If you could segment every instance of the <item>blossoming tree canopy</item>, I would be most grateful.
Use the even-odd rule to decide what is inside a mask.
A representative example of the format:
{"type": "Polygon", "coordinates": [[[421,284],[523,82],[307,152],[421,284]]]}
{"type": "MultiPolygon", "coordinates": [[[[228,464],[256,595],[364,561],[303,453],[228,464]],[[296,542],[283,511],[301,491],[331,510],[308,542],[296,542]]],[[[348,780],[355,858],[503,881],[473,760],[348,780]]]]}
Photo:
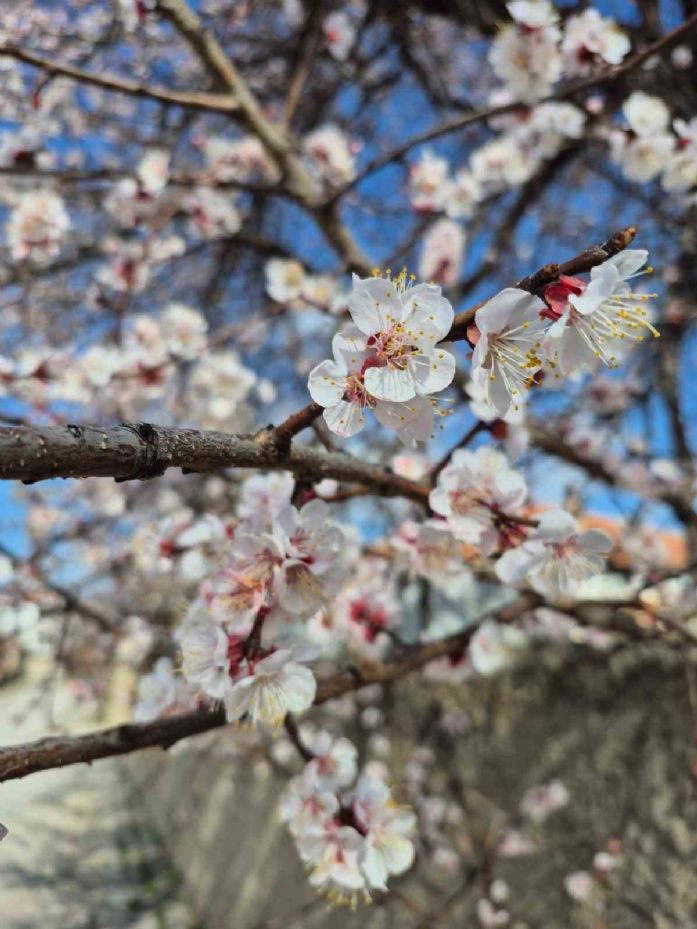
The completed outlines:
{"type": "MultiPolygon", "coordinates": [[[[470,872],[482,891],[471,908],[482,926],[508,925],[515,907],[498,860],[532,854],[545,821],[574,800],[555,772],[536,784],[520,778],[512,814],[476,840],[469,814],[444,785],[425,787],[437,739],[432,726],[405,762],[391,728],[387,687],[412,671],[431,696],[447,740],[469,726],[442,695],[536,661],[541,642],[585,659],[654,640],[686,652],[697,631],[677,608],[693,601],[697,535],[689,375],[697,245],[692,234],[697,204],[697,97],[693,51],[697,14],[664,23],[662,12],[524,0],[486,5],[412,0],[396,18],[388,3],[354,2],[133,0],[28,4],[12,0],[0,30],[3,82],[0,164],[4,240],[0,284],[0,479],[3,537],[0,543],[0,682],[5,653],[47,656],[99,692],[117,664],[133,672],[132,727],[0,750],[0,779],[174,742],[214,729],[241,750],[269,756],[288,774],[279,807],[312,887],[335,901],[356,905],[418,878],[425,858],[450,876],[470,872]],[[679,538],[677,555],[663,544],[666,531],[679,538]]],[[[622,856],[608,834],[592,859],[559,878],[559,889],[578,906],[601,899],[622,856]]]]}

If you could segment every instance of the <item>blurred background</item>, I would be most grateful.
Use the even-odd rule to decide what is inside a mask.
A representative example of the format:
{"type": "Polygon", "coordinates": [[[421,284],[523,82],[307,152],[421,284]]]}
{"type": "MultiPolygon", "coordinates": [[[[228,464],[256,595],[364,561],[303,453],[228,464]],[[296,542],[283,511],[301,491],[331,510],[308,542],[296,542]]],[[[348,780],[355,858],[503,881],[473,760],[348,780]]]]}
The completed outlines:
{"type": "MultiPolygon", "coordinates": [[[[525,474],[538,507],[558,504],[612,535],[615,546],[608,574],[590,583],[585,596],[601,602],[644,595],[628,610],[537,610],[464,670],[443,663],[417,677],[363,690],[312,710],[305,726],[348,735],[364,757],[383,762],[398,792],[419,816],[417,864],[368,908],[332,910],[313,892],[276,809],[279,792],[301,766],[288,739],[224,728],[174,747],[40,774],[0,785],[2,929],[212,929],[335,926],[475,926],[690,929],[697,926],[697,667],[695,663],[697,531],[694,506],[697,127],[695,29],[608,80],[609,69],[656,43],[696,13],[693,0],[595,2],[598,20],[577,26],[586,4],[557,3],[560,37],[536,93],[502,77],[512,15],[503,3],[294,0],[189,0],[188,12],[215,36],[256,98],[263,119],[287,128],[312,196],[266,150],[173,0],[5,0],[0,31],[0,308],[0,426],[144,422],[246,433],[277,423],[308,402],[307,379],[345,317],[351,272],[406,268],[441,285],[457,311],[469,308],[550,262],[565,261],[631,225],[654,270],[636,282],[661,333],[632,348],[618,369],[538,384],[523,423],[481,425],[471,447],[495,441],[525,474]],[[622,46],[615,62],[584,43],[590,35],[622,46]],[[469,120],[469,113],[491,105],[503,111],[469,120]],[[542,110],[548,92],[568,108],[542,110]]],[[[162,709],[151,675],[178,662],[173,631],[219,554],[218,526],[234,527],[250,474],[231,470],[210,475],[169,473],[153,481],[0,482],[0,742],[4,745],[153,717],[162,709]]],[[[434,582],[397,557],[380,577],[406,640],[454,633],[509,595],[466,568],[434,582]]],[[[480,411],[464,375],[456,377],[433,440],[414,453],[376,423],[346,444],[318,421],[302,440],[319,448],[340,448],[418,479],[479,422],[480,411]]],[[[418,516],[409,502],[366,497],[328,480],[313,488],[383,564],[383,547],[418,516]]],[[[328,657],[341,664],[376,654],[351,639],[328,657]]],[[[454,350],[463,373],[472,347],[460,341],[454,350]]],[[[324,648],[329,640],[319,621],[311,632],[324,648]]]]}

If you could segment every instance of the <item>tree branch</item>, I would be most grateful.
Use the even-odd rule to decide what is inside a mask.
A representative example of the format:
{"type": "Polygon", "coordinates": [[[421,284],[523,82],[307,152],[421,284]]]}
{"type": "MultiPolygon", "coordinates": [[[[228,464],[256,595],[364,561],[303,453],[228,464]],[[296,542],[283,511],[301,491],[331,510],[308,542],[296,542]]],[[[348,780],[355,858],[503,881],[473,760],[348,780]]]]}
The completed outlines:
{"type": "MultiPolygon", "coordinates": [[[[345,453],[293,446],[285,453],[274,440],[274,429],[266,430],[254,436],[161,427],[143,422],[107,428],[74,425],[41,427],[0,427],[0,480],[19,480],[29,483],[55,478],[112,477],[119,481],[148,479],[163,474],[168,468],[180,468],[187,472],[209,472],[230,467],[287,470],[302,479],[313,481],[329,478],[363,485],[382,495],[399,495],[424,503],[430,490],[427,486],[396,475],[390,469],[356,459],[345,453]]],[[[281,427],[281,437],[289,442],[297,426],[288,420],[281,427]]],[[[316,414],[311,404],[297,415],[305,423],[316,414]]]]}
{"type": "Polygon", "coordinates": [[[231,95],[210,93],[199,91],[179,91],[154,88],[115,75],[96,74],[68,64],[62,64],[45,58],[33,52],[5,44],[0,46],[0,55],[4,55],[41,69],[52,75],[69,78],[83,84],[99,87],[106,90],[122,93],[139,98],[152,100],[163,104],[180,106],[199,110],[231,113],[238,109],[237,101],[231,95]]]}
{"type": "MultiPolygon", "coordinates": [[[[630,245],[636,234],[636,227],[630,226],[614,234],[605,242],[600,245],[591,247],[578,255],[560,264],[555,263],[547,264],[532,274],[520,280],[515,287],[534,293],[541,291],[543,287],[557,279],[560,274],[573,275],[587,272],[630,245]]],[[[487,301],[482,302],[456,315],[452,326],[444,341],[454,341],[466,339],[468,327],[473,324],[477,310],[487,301]]]]}
{"type": "MultiPolygon", "coordinates": [[[[384,154],[376,157],[359,172],[356,177],[335,194],[333,200],[338,200],[372,174],[403,158],[413,149],[492,117],[530,108],[518,101],[501,105],[490,106],[468,111],[419,134],[384,154]]],[[[690,31],[697,25],[697,11],[675,29],[658,39],[641,52],[626,60],[623,64],[611,67],[574,83],[539,100],[538,104],[565,100],[579,93],[611,83],[642,65],[647,59],[670,50],[690,31]]]]}
{"type": "MultiPolygon", "coordinates": [[[[224,710],[202,710],[141,724],[130,724],[80,736],[58,736],[0,749],[0,782],[17,779],[37,772],[129,753],[152,747],[168,748],[180,740],[226,725],[224,710]]],[[[411,647],[395,661],[382,664],[364,663],[361,667],[333,675],[319,684],[315,700],[315,706],[372,684],[388,683],[438,658],[464,651],[477,628],[492,614],[478,618],[464,631],[440,640],[411,647]]],[[[512,622],[524,613],[540,604],[542,599],[534,593],[526,593],[494,615],[498,622],[512,622]]]]}

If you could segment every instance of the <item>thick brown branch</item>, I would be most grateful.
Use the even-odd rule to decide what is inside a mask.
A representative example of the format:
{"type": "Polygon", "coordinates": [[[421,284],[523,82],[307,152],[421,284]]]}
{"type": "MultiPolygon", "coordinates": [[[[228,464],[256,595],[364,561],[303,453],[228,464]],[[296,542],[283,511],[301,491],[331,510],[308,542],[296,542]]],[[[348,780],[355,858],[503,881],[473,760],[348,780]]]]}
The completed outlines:
{"type": "Polygon", "coordinates": [[[397,475],[387,468],[358,460],[344,453],[294,446],[285,453],[272,441],[273,430],[264,431],[257,437],[225,434],[219,432],[169,428],[140,423],[106,428],[73,425],[44,427],[0,427],[0,479],[34,482],[53,478],[112,477],[119,481],[146,479],[160,475],[170,468],[180,468],[188,472],[208,472],[230,467],[287,470],[303,480],[314,481],[329,478],[365,486],[382,495],[398,495],[422,502],[428,497],[428,487],[397,475]]]}
{"type": "Polygon", "coordinates": [[[250,132],[257,136],[277,164],[283,175],[282,188],[288,195],[296,199],[313,217],[331,245],[342,258],[346,269],[368,275],[372,266],[342,222],[336,204],[324,204],[322,192],[297,153],[297,146],[286,127],[270,120],[244,78],[217,39],[204,25],[185,0],[158,0],[157,9],[172,22],[182,36],[198,55],[202,63],[233,95],[239,106],[239,116],[250,132]]]}

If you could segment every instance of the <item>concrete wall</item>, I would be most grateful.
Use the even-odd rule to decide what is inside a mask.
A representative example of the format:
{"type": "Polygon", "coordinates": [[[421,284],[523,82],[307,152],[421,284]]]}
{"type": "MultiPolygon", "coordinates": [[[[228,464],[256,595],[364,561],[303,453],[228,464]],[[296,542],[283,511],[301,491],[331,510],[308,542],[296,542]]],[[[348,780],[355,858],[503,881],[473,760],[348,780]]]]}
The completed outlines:
{"type": "Polygon", "coordinates": [[[384,700],[388,729],[393,733],[391,765],[398,785],[403,762],[415,744],[427,744],[436,752],[428,789],[444,793],[462,805],[465,820],[456,837],[463,852],[463,873],[449,875],[434,866],[431,849],[421,848],[415,869],[394,885],[397,892],[354,915],[344,910],[327,911],[323,902],[314,899],[294,849],[275,814],[276,800],[286,781],[259,753],[221,756],[220,748],[239,739],[233,732],[217,733],[194,750],[170,754],[151,752],[131,760],[132,769],[207,929],[251,929],[255,927],[330,927],[479,926],[473,911],[487,873],[506,878],[512,889],[509,905],[514,929],[637,929],[695,929],[697,925],[697,838],[695,712],[689,701],[686,655],[654,646],[636,646],[599,657],[579,649],[564,653],[547,648],[531,656],[521,668],[492,680],[453,687],[413,678],[390,689],[384,700]],[[572,794],[572,804],[549,819],[536,835],[539,851],[528,857],[483,864],[480,850],[506,821],[516,822],[519,800],[527,787],[560,778],[572,794]],[[590,867],[594,854],[611,839],[622,840],[623,864],[600,884],[592,902],[584,907],[572,902],[562,887],[564,875],[590,867]],[[454,738],[439,722],[443,713],[455,711],[469,715],[468,730],[454,738]]]}

